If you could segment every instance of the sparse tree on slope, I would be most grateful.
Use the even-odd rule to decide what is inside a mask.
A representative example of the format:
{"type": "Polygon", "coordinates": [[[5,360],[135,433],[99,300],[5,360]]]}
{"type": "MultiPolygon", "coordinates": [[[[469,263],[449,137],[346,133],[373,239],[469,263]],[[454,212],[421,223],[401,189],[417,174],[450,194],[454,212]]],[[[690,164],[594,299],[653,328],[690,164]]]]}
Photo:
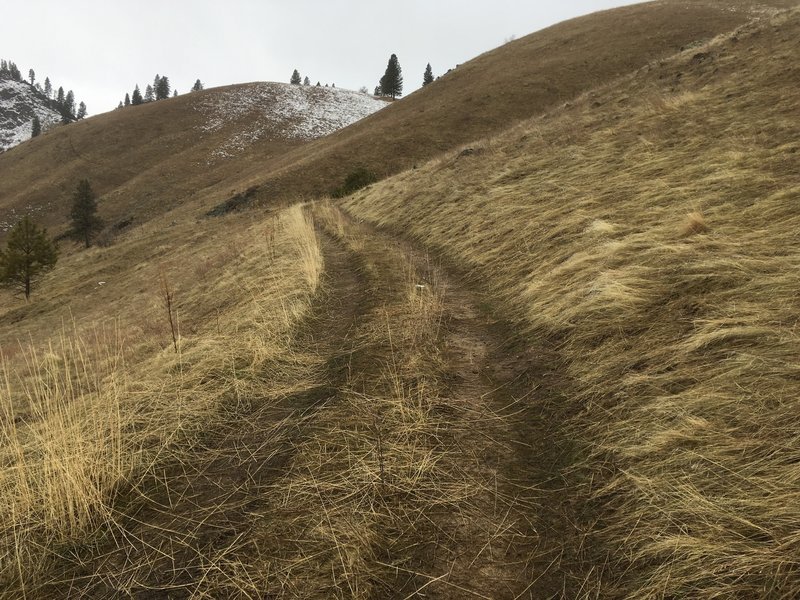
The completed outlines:
{"type": "Polygon", "coordinates": [[[202,91],[204,88],[204,86],[199,78],[198,78],[194,84],[191,91],[193,92],[202,91]]]}
{"type": "Polygon", "coordinates": [[[52,95],[52,85],[49,79],[49,77],[46,77],[44,85],[44,93],[47,98],[50,99],[52,95]]]}
{"type": "Polygon", "coordinates": [[[56,97],[56,103],[58,107],[59,110],[62,110],[64,106],[65,100],[65,93],[63,87],[59,87],[56,97]]]}
{"type": "Polygon", "coordinates": [[[311,84],[311,82],[308,76],[306,76],[303,81],[303,85],[306,86],[310,86],[311,84]]]}
{"type": "Polygon", "coordinates": [[[380,86],[382,94],[386,96],[390,96],[394,99],[402,96],[403,82],[402,71],[396,55],[392,54],[390,58],[384,75],[380,81],[380,86]]]}
{"type": "Polygon", "coordinates": [[[154,91],[153,87],[149,84],[148,84],[145,91],[144,100],[145,103],[153,102],[155,98],[154,95],[154,91]]]}
{"type": "Polygon", "coordinates": [[[292,77],[291,75],[290,83],[294,85],[300,85],[302,80],[301,81],[301,76],[297,69],[296,68],[293,72],[292,77]]]}
{"type": "Polygon", "coordinates": [[[26,216],[14,226],[9,235],[6,250],[0,252],[0,279],[5,285],[21,290],[27,300],[30,296],[32,286],[40,275],[54,268],[57,261],[57,249],[54,243],[48,239],[45,229],[41,229],[37,226],[26,216]]]}
{"type": "Polygon", "coordinates": [[[132,94],[131,99],[131,105],[140,105],[143,103],[143,99],[138,84],[137,84],[132,94]]]}
{"type": "Polygon", "coordinates": [[[34,116],[32,123],[32,132],[31,137],[38,137],[41,133],[41,122],[38,116],[34,116]]]}
{"type": "Polygon", "coordinates": [[[84,119],[87,115],[87,107],[86,105],[82,100],[79,104],[78,109],[76,116],[78,120],[84,119]]]}
{"type": "Polygon", "coordinates": [[[34,85],[35,81],[35,73],[33,69],[29,69],[29,74],[28,74],[30,81],[31,85],[34,85]]]}
{"type": "Polygon", "coordinates": [[[126,93],[124,101],[124,106],[126,107],[131,105],[131,101],[130,96],[128,93],[126,93]]]}
{"type": "Polygon", "coordinates": [[[103,222],[97,215],[97,204],[96,197],[87,179],[82,179],[78,184],[73,195],[73,203],[70,215],[72,226],[70,233],[73,238],[84,243],[86,248],[90,247],[92,240],[95,236],[103,227],[103,222]]]}
{"type": "Polygon", "coordinates": [[[155,89],[156,100],[168,99],[170,95],[170,85],[169,80],[167,76],[163,76],[158,78],[158,82],[154,89],[155,89]]]}
{"type": "Polygon", "coordinates": [[[425,70],[423,78],[423,87],[426,86],[434,81],[434,78],[431,65],[428,63],[425,70]]]}
{"type": "Polygon", "coordinates": [[[175,89],[174,91],[173,89],[173,93],[172,97],[178,97],[179,94],[177,89],[175,89]]]}

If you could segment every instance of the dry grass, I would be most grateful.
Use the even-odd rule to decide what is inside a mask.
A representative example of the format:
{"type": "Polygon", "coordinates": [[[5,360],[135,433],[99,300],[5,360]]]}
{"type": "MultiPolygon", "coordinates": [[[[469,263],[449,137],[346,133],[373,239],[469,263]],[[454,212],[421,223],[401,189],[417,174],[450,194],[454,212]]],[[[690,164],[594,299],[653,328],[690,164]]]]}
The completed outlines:
{"type": "Polygon", "coordinates": [[[269,504],[255,525],[256,533],[245,562],[229,563],[217,571],[209,589],[235,579],[236,594],[257,598],[265,592],[286,598],[351,598],[402,597],[435,590],[455,590],[455,597],[482,597],[462,587],[453,575],[455,559],[449,553],[455,543],[460,561],[467,555],[475,563],[494,541],[502,548],[504,535],[513,525],[501,522],[508,512],[507,499],[495,499],[500,516],[477,502],[493,485],[480,469],[479,443],[473,447],[474,455],[453,441],[458,437],[474,439],[477,415],[467,415],[464,404],[442,395],[442,327],[445,285],[418,269],[400,247],[390,246],[349,222],[329,204],[319,205],[314,212],[329,233],[356,255],[374,300],[353,332],[345,385],[304,424],[306,434],[298,439],[285,474],[263,493],[269,504]],[[467,549],[460,546],[465,531],[474,534],[479,529],[482,548],[467,549]]]}
{"type": "MultiPolygon", "coordinates": [[[[147,479],[147,474],[217,418],[220,407],[265,392],[264,366],[277,362],[291,363],[299,359],[290,355],[292,329],[306,313],[323,265],[314,230],[300,205],[267,218],[229,219],[222,231],[215,221],[185,224],[182,230],[152,228],[114,247],[68,258],[72,280],[52,282],[41,289],[36,303],[8,308],[2,319],[21,311],[35,314],[25,322],[31,335],[14,352],[4,353],[4,388],[0,396],[0,524],[1,588],[12,598],[34,588],[62,546],[80,542],[113,525],[115,496],[120,489],[134,488],[147,479]],[[135,253],[139,266],[93,290],[88,299],[71,304],[72,328],[48,342],[45,334],[58,320],[71,317],[59,301],[63,288],[80,288],[79,281],[97,281],[95,270],[104,264],[117,265],[135,253]],[[171,279],[180,333],[174,353],[166,316],[159,301],[157,268],[171,279]],[[203,279],[196,282],[189,267],[202,259],[207,261],[203,279]],[[91,325],[117,314],[107,327],[91,325]],[[274,228],[267,246],[264,227],[274,228]],[[115,288],[111,295],[100,297],[107,288],[115,288]]],[[[6,337],[23,332],[4,330],[6,337]]]]}
{"type": "Polygon", "coordinates": [[[584,559],[592,572],[585,596],[643,598],[680,597],[793,597],[800,586],[798,574],[797,434],[798,409],[797,292],[800,287],[798,121],[797,97],[800,14],[796,11],[751,25],[586,95],[569,107],[531,121],[485,143],[486,153],[460,156],[457,152],[355,195],[344,205],[356,216],[411,235],[469,270],[535,340],[544,340],[558,350],[561,370],[568,378],[572,432],[585,448],[572,467],[573,494],[584,506],[584,559]]]}

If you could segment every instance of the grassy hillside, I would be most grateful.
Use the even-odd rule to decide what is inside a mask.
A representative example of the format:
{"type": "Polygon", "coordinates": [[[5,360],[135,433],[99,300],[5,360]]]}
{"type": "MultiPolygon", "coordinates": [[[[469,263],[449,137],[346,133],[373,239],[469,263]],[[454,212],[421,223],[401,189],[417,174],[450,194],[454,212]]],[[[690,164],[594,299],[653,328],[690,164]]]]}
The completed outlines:
{"type": "Polygon", "coordinates": [[[315,230],[298,205],[280,212],[253,219],[252,215],[168,225],[157,220],[110,249],[96,248],[64,258],[56,273],[34,290],[33,303],[20,306],[4,293],[0,347],[0,598],[41,597],[72,597],[61,582],[54,592],[35,592],[43,582],[60,582],[51,572],[87,539],[92,546],[121,531],[119,499],[146,495],[166,466],[194,448],[200,436],[257,397],[260,405],[272,405],[271,395],[284,396],[304,387],[302,373],[315,357],[298,355],[292,348],[292,334],[309,309],[323,266],[315,230]]]}
{"type": "Polygon", "coordinates": [[[734,28],[766,8],[790,4],[788,0],[718,2],[711,0],[692,2],[667,0],[612,10],[569,21],[517,40],[464,64],[431,85],[354,126],[314,143],[263,134],[259,106],[245,103],[242,111],[237,96],[258,97],[257,86],[233,86],[184,95],[175,99],[111,112],[53,131],[0,156],[0,221],[11,225],[21,214],[31,213],[56,231],[63,231],[71,192],[79,178],[88,177],[102,196],[101,213],[111,225],[132,219],[139,224],[176,206],[194,203],[201,212],[255,186],[259,190],[250,198],[266,203],[318,196],[338,187],[356,166],[366,166],[382,176],[407,168],[462,144],[500,131],[512,123],[538,114],[618,76],[734,28]],[[227,97],[233,101],[223,109],[235,114],[233,121],[218,121],[220,100],[227,97]],[[217,121],[219,129],[207,127],[217,121]]]}
{"type": "MultiPolygon", "coordinates": [[[[334,190],[355,167],[366,166],[380,176],[396,173],[470,141],[497,133],[515,122],[539,114],[619,76],[688,47],[704,43],[716,35],[733,29],[756,15],[795,3],[790,0],[769,2],[664,0],[615,9],[570,20],[527,36],[479,56],[388,108],[330,137],[286,155],[272,170],[263,172],[263,201],[295,195],[314,196],[334,190]]],[[[416,75],[405,73],[407,81],[416,75]]]]}
{"type": "Polygon", "coordinates": [[[343,90],[264,83],[255,83],[205,90],[154,103],[128,107],[52,130],[0,155],[0,222],[10,226],[18,216],[27,213],[58,231],[64,230],[73,191],[79,179],[88,178],[102,198],[99,210],[110,226],[129,219],[138,224],[188,203],[202,211],[247,190],[241,182],[268,168],[273,160],[317,137],[383,107],[384,103],[362,94],[343,90]],[[306,115],[316,123],[316,128],[307,122],[306,115]]]}
{"type": "MultiPolygon", "coordinates": [[[[556,411],[569,419],[569,434],[583,445],[563,471],[576,524],[587,579],[571,583],[587,597],[670,598],[790,598],[800,589],[798,573],[797,430],[800,415],[797,359],[800,275],[800,105],[796,91],[800,83],[800,12],[794,10],[647,66],[542,117],[529,120],[496,137],[471,144],[472,154],[453,152],[357,194],[344,204],[354,215],[407,234],[464,268],[525,332],[531,354],[554,350],[560,374],[567,376],[556,411]]],[[[556,398],[534,399],[542,410],[556,398]]]]}

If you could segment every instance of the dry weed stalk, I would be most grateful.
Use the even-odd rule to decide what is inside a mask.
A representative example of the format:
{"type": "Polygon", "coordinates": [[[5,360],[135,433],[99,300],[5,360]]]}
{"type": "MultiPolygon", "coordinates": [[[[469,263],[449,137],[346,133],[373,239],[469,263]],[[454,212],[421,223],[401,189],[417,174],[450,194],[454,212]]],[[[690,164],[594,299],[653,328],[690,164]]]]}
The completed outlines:
{"type": "Polygon", "coordinates": [[[163,307],[167,313],[167,317],[170,328],[174,350],[177,355],[178,352],[178,341],[176,329],[176,324],[173,318],[174,291],[171,287],[165,271],[162,268],[159,273],[160,295],[163,307]]]}

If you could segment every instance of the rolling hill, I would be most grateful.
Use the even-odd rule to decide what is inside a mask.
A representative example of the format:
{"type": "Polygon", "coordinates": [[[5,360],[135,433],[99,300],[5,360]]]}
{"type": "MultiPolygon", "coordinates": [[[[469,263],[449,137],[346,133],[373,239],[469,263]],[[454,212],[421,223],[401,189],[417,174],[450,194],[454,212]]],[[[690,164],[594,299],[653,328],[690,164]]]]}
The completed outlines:
{"type": "Polygon", "coordinates": [[[292,149],[356,121],[385,106],[384,102],[362,94],[341,89],[270,83],[253,83],[202,91],[154,103],[128,107],[62,127],[58,127],[0,156],[2,206],[0,221],[13,224],[14,216],[30,211],[39,212],[44,225],[63,232],[70,196],[80,178],[88,178],[102,198],[102,215],[110,225],[123,221],[141,223],[190,201],[219,203],[244,190],[239,184],[292,149]]]}

